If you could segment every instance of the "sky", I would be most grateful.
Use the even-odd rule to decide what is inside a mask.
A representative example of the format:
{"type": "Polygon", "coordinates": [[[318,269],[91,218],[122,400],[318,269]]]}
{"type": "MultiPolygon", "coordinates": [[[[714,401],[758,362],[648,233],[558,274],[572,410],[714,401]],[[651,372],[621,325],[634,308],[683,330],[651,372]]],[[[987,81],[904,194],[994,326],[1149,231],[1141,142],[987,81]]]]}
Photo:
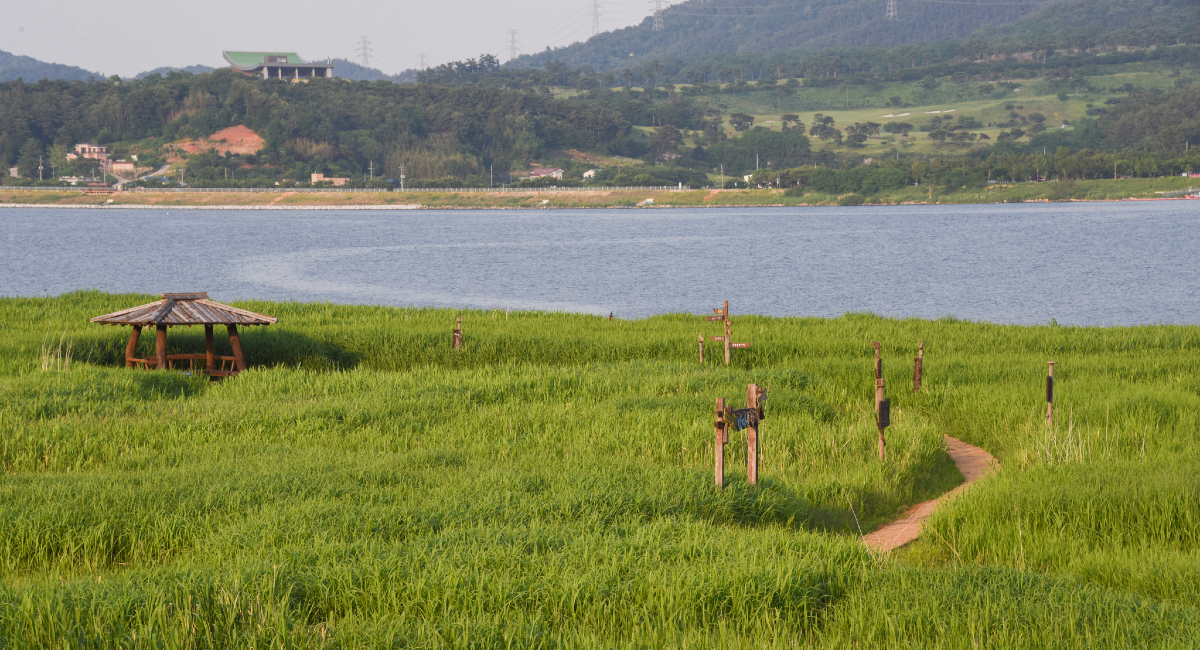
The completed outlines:
{"type": "MultiPolygon", "coordinates": [[[[490,53],[509,60],[509,28],[518,30],[518,54],[527,54],[589,38],[593,30],[593,0],[535,1],[446,0],[431,2],[364,0],[352,3],[300,0],[284,3],[210,1],[195,5],[171,3],[116,5],[64,0],[52,3],[4,1],[0,23],[0,50],[111,75],[129,76],[162,66],[227,65],[220,55],[223,50],[298,52],[305,60],[316,61],[331,57],[361,61],[360,42],[365,35],[371,47],[370,66],[391,74],[419,66],[418,54],[426,53],[426,64],[431,66],[490,53]]],[[[652,0],[596,0],[601,6],[600,30],[607,31],[638,23],[653,12],[652,0]]]]}

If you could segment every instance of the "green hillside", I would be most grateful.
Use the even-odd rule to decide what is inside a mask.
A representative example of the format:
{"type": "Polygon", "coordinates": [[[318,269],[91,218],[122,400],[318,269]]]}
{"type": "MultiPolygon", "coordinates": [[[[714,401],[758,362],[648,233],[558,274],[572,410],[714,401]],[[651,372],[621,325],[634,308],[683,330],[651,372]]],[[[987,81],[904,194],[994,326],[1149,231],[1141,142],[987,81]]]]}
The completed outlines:
{"type": "Polygon", "coordinates": [[[42,79],[86,81],[90,78],[103,78],[102,74],[73,66],[45,62],[26,56],[16,55],[0,50],[0,82],[13,81],[19,79],[32,83],[42,79]]]}
{"type": "Polygon", "coordinates": [[[667,62],[721,53],[734,54],[753,60],[753,55],[799,49],[810,51],[833,47],[892,47],[910,44],[935,44],[966,39],[1007,44],[1030,50],[1037,46],[1072,47],[1097,45],[1142,47],[1200,40],[1200,11],[1191,0],[1084,0],[1080,2],[1047,2],[991,3],[984,0],[938,1],[929,0],[899,1],[897,20],[887,20],[884,1],[798,0],[781,4],[774,0],[688,0],[663,11],[664,30],[654,31],[651,17],[638,25],[600,34],[583,42],[518,58],[510,67],[538,66],[557,60],[572,66],[587,64],[601,70],[620,70],[654,60],[667,62]]]}

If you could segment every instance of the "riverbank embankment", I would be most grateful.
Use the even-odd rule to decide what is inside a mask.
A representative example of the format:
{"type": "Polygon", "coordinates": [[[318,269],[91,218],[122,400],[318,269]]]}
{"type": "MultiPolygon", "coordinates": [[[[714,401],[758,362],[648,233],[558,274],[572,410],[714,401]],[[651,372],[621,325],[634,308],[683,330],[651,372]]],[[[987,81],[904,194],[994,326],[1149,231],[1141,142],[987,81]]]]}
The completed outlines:
{"type": "Polygon", "coordinates": [[[1163,198],[1200,186],[1196,179],[1172,177],[1149,179],[1114,179],[1035,183],[998,183],[979,188],[947,188],[928,185],[895,189],[865,195],[786,191],[781,189],[611,190],[606,189],[561,191],[552,188],[502,192],[474,191],[369,192],[339,191],[324,192],[197,190],[185,192],[128,190],[106,194],[90,194],[74,189],[53,190],[0,187],[0,205],[238,209],[343,208],[374,209],[473,209],[701,207],[809,206],[1002,203],[1044,201],[1092,201],[1163,198]]]}

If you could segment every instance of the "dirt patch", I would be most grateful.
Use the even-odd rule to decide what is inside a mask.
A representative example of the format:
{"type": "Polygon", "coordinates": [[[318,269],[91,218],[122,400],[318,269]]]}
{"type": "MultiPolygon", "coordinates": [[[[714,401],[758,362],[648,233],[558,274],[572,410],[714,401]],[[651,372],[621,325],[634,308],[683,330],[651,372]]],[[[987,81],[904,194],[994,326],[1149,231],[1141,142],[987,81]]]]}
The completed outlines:
{"type": "Polygon", "coordinates": [[[242,125],[229,127],[215,133],[207,138],[186,142],[176,145],[176,149],[190,153],[199,153],[214,149],[222,155],[228,152],[245,155],[257,153],[263,147],[264,139],[250,129],[242,125]]]}

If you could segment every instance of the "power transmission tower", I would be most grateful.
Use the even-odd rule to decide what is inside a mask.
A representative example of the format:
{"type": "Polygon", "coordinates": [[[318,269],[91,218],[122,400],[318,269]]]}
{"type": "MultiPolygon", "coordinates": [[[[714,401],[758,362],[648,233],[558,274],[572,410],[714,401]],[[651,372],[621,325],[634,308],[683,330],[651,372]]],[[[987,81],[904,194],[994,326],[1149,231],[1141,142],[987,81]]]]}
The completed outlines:
{"type": "Polygon", "coordinates": [[[510,60],[517,58],[517,51],[519,39],[518,38],[518,29],[509,29],[507,31],[510,43],[510,60]]]}
{"type": "Polygon", "coordinates": [[[593,20],[592,33],[594,35],[598,34],[600,30],[600,19],[601,9],[600,0],[593,0],[592,5],[593,20]]]}
{"type": "Polygon", "coordinates": [[[419,53],[417,56],[419,60],[419,69],[426,69],[426,61],[427,53],[419,53]]]}
{"type": "Polygon", "coordinates": [[[370,46],[371,44],[367,37],[363,35],[359,48],[363,67],[369,67],[369,61],[370,55],[373,51],[370,46]]]}
{"type": "Polygon", "coordinates": [[[886,11],[886,20],[897,20],[898,16],[896,0],[888,0],[886,11]]]}
{"type": "Polygon", "coordinates": [[[662,0],[654,0],[655,7],[654,18],[653,31],[663,31],[664,27],[662,12],[662,0]]]}

